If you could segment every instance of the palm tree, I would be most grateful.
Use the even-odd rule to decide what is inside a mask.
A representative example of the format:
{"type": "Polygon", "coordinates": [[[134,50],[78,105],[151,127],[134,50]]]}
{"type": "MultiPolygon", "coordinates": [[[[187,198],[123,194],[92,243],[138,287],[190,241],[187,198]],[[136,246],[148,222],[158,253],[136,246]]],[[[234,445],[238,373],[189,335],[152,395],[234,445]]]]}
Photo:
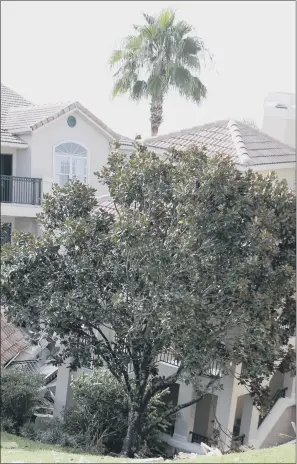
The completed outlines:
{"type": "Polygon", "coordinates": [[[184,21],[176,21],[175,13],[170,9],[165,9],[156,18],[143,13],[146,25],[134,26],[135,34],[124,39],[123,47],[114,51],[109,62],[112,67],[117,67],[114,77],[115,81],[113,89],[113,97],[128,93],[130,98],[137,101],[144,97],[150,99],[150,110],[151,132],[152,136],[156,136],[163,119],[163,99],[170,89],[175,89],[184,97],[193,101],[198,104],[206,97],[206,88],[196,74],[200,71],[200,61],[206,50],[203,43],[199,38],[188,35],[192,30],[191,26],[184,21]]]}

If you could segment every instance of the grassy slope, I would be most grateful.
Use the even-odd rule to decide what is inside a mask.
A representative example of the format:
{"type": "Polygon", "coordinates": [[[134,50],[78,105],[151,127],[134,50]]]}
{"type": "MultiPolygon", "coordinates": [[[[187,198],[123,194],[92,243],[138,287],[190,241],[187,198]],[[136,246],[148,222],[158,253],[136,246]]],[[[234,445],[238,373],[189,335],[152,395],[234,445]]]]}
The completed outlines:
{"type": "Polygon", "coordinates": [[[0,460],[1,464],[7,463],[11,463],[14,461],[19,461],[27,463],[75,463],[84,462],[80,460],[83,458],[91,462],[98,463],[109,463],[107,462],[116,463],[125,462],[125,459],[109,458],[105,456],[94,456],[86,454],[80,454],[72,453],[68,450],[55,445],[51,445],[43,444],[3,432],[1,432],[1,458],[0,460]]]}
{"type": "MultiPolygon", "coordinates": [[[[72,453],[58,446],[42,444],[1,432],[1,463],[11,463],[15,461],[19,461],[27,463],[76,463],[83,462],[82,457],[93,463],[123,463],[129,461],[122,458],[110,458],[106,456],[95,456],[84,454],[78,454],[72,453]]],[[[220,457],[203,457],[190,461],[194,463],[283,463],[292,464],[296,462],[296,451],[294,445],[285,445],[274,448],[227,455],[220,457]]],[[[186,463],[186,461],[174,461],[174,464],[179,462],[186,463]]]]}

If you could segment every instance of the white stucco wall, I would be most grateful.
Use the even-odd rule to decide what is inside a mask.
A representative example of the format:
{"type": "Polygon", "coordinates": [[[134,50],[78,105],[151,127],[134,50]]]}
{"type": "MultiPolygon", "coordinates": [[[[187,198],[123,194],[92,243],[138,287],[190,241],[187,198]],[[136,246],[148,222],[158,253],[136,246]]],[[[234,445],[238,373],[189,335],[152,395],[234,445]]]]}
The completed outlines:
{"type": "Polygon", "coordinates": [[[271,428],[265,439],[259,448],[266,448],[282,444],[287,442],[293,439],[295,435],[295,433],[291,423],[296,421],[296,406],[292,406],[285,409],[280,416],[275,424],[270,424],[271,428]]]}
{"type": "Polygon", "coordinates": [[[97,196],[109,193],[106,186],[100,186],[94,173],[95,171],[99,171],[106,163],[110,147],[109,148],[110,139],[95,125],[91,122],[77,110],[70,113],[77,118],[77,123],[74,128],[70,128],[67,123],[68,114],[62,116],[58,119],[49,123],[33,132],[31,140],[31,177],[42,178],[44,182],[45,186],[44,190],[48,190],[47,185],[50,182],[55,182],[55,170],[54,147],[61,142],[71,141],[82,145],[88,149],[88,178],[89,184],[97,189],[97,196]]]}
{"type": "Polygon", "coordinates": [[[35,235],[37,234],[37,220],[33,218],[21,217],[17,217],[15,218],[14,219],[14,231],[17,232],[27,232],[31,233],[35,235]]]}
{"type": "Polygon", "coordinates": [[[14,175],[24,177],[31,177],[31,151],[32,135],[30,134],[31,135],[22,134],[21,137],[24,142],[28,144],[28,148],[23,150],[17,150],[15,175],[14,173],[14,175]]]}
{"type": "MultiPolygon", "coordinates": [[[[295,190],[295,183],[296,173],[294,168],[290,168],[288,169],[275,169],[275,171],[278,176],[280,180],[286,179],[289,187],[295,190]]],[[[259,171],[264,177],[274,170],[267,171],[269,170],[264,170],[263,171],[259,171]]]]}

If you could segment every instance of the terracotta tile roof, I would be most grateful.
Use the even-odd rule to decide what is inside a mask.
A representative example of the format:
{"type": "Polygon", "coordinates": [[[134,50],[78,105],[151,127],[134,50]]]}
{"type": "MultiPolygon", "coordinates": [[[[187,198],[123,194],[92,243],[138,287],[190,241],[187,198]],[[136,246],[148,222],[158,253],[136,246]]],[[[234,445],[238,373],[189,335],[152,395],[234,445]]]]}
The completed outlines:
{"type": "Polygon", "coordinates": [[[283,163],[295,163],[296,157],[295,149],[244,123],[238,121],[228,120],[223,120],[207,124],[147,139],[143,142],[153,147],[166,150],[173,147],[183,150],[188,148],[192,145],[196,145],[201,147],[205,145],[209,154],[220,153],[225,153],[234,157],[236,162],[240,164],[257,165],[283,163]]]}
{"type": "Polygon", "coordinates": [[[21,351],[26,348],[29,344],[29,338],[25,331],[7,322],[6,318],[1,314],[1,365],[4,365],[8,362],[21,351]]]}

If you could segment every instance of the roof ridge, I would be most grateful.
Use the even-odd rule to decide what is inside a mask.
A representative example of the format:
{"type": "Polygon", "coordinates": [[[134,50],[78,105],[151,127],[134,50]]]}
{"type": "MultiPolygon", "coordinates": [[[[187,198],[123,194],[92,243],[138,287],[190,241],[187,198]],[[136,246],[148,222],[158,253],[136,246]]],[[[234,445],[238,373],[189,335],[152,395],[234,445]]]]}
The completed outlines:
{"type": "Polygon", "coordinates": [[[236,121],[232,119],[230,119],[228,123],[228,128],[238,156],[239,162],[241,164],[246,165],[250,164],[252,160],[251,159],[248,154],[248,152],[243,140],[239,127],[236,121]]]}
{"type": "Polygon", "coordinates": [[[22,111],[39,108],[47,108],[59,106],[64,107],[66,107],[74,103],[73,101],[66,101],[64,102],[49,103],[41,104],[36,104],[26,105],[14,107],[10,107],[8,110],[8,111],[13,112],[18,111],[22,111]]]}
{"type": "MultiPolygon", "coordinates": [[[[97,124],[114,139],[119,141],[123,138],[126,144],[132,144],[133,141],[127,137],[117,133],[110,128],[92,112],[78,101],[76,100],[69,101],[52,103],[26,105],[24,106],[10,107],[8,113],[12,117],[18,117],[18,113],[22,113],[30,115],[30,111],[34,111],[43,110],[47,111],[48,114],[43,117],[38,114],[38,118],[41,117],[36,123],[32,123],[28,126],[33,130],[43,126],[48,122],[53,120],[75,109],[78,109],[97,124]]],[[[13,129],[11,125],[8,127],[4,125],[5,128],[10,131],[13,129]]]]}

